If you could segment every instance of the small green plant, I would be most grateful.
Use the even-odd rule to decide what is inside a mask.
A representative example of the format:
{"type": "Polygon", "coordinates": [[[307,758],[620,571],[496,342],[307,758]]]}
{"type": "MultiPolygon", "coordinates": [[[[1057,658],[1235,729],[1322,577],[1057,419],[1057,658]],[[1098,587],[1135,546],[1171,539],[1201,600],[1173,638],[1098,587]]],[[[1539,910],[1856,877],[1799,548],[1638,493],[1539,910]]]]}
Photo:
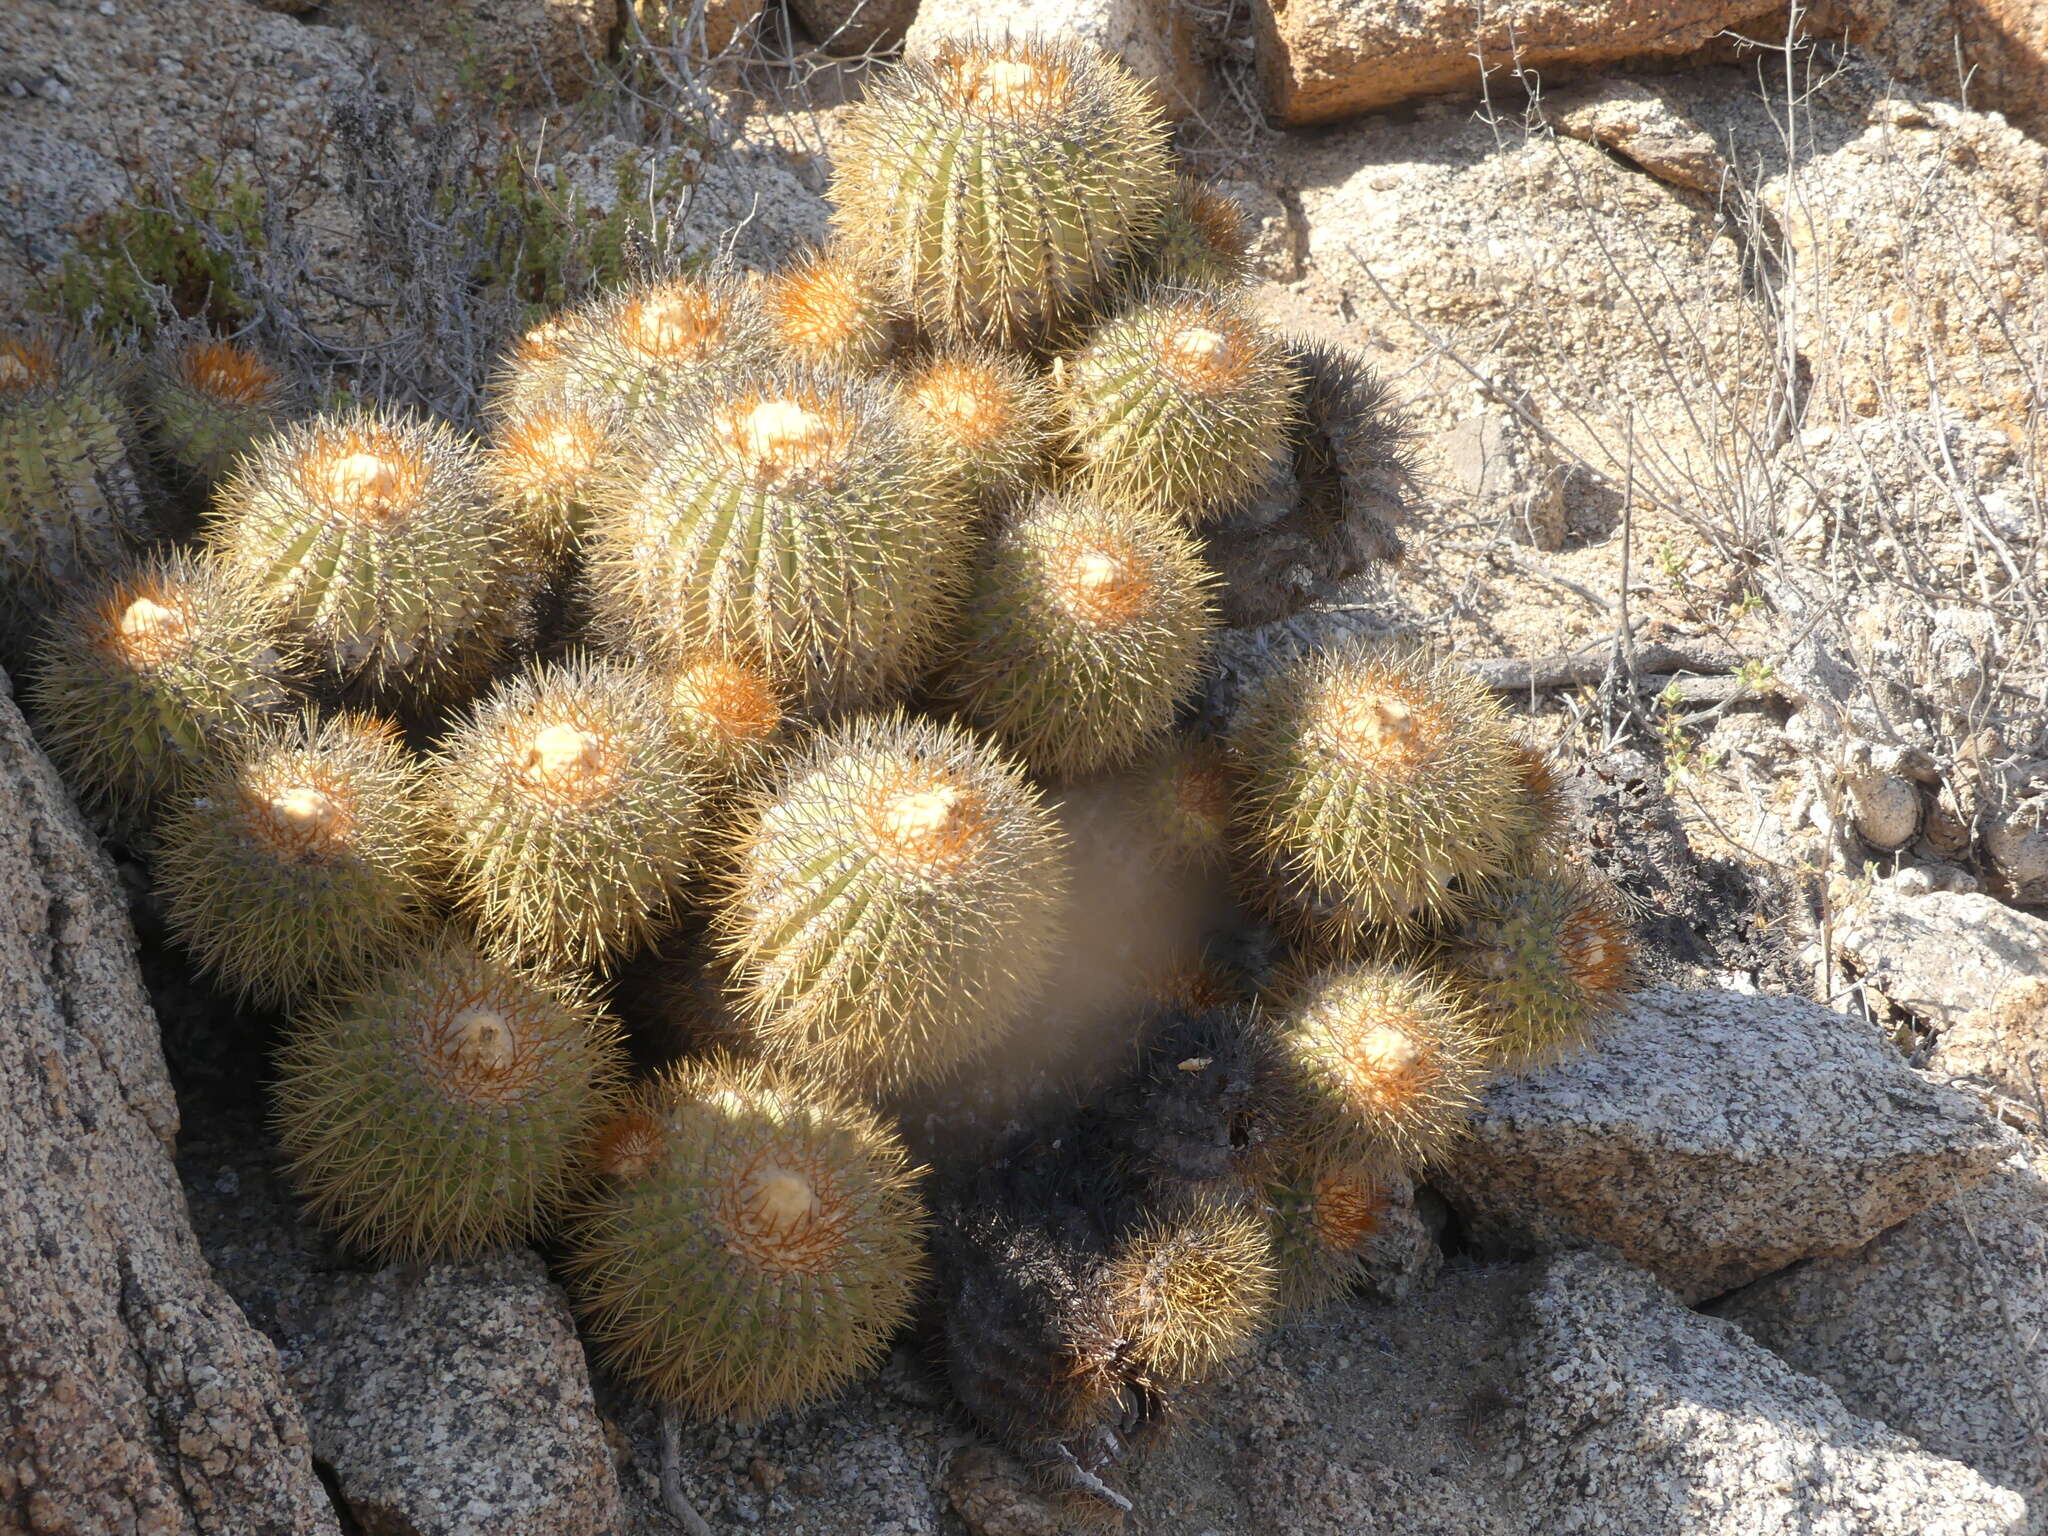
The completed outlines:
{"type": "Polygon", "coordinates": [[[140,188],[87,222],[76,245],[45,278],[37,294],[38,305],[107,341],[154,340],[159,327],[173,318],[202,320],[218,332],[237,330],[252,317],[251,300],[240,285],[237,261],[266,249],[262,191],[239,171],[224,176],[217,164],[203,160],[169,189],[140,188]]]}

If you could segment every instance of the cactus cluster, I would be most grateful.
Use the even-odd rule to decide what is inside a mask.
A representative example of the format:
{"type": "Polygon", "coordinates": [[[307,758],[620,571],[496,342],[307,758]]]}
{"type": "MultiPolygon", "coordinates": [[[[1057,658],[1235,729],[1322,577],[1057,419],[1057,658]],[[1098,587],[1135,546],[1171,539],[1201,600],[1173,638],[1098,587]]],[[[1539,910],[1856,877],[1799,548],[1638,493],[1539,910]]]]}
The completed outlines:
{"type": "Polygon", "coordinates": [[[1239,292],[1244,230],[1225,199],[1174,174],[1163,127],[1134,79],[1092,51],[1016,40],[955,43],[881,78],[850,113],[833,174],[833,241],[777,274],[663,270],[531,327],[491,381],[484,442],[411,411],[360,402],[301,416],[286,372],[227,339],[182,339],[158,359],[139,426],[119,371],[70,346],[0,340],[0,597],[54,614],[29,671],[37,721],[78,786],[151,861],[173,932],[223,988],[290,1015],[273,1067],[276,1133],[310,1214],[361,1250],[424,1259],[547,1232],[604,1359],[647,1392],[710,1414],[750,1417],[815,1400],[872,1366],[934,1288],[950,1379],[976,1419],[1073,1487],[1103,1497],[1120,1435],[1164,1416],[1283,1309],[1341,1291],[1405,1173],[1447,1153],[1486,1079],[1583,1043],[1627,981],[1627,932],[1612,898],[1569,863],[1555,778],[1487,694],[1448,661],[1360,645],[1279,665],[1221,733],[1198,708],[1220,619],[1211,530],[1291,463],[1307,496],[1339,508],[1399,441],[1361,364],[1269,334],[1239,292]],[[1075,1046],[1125,1068],[974,1167],[942,1166],[930,1202],[908,1149],[960,1095],[1074,1067],[1051,1056],[1074,868],[1106,868],[1118,836],[1147,869],[1231,883],[1290,950],[1276,975],[1223,958],[1149,983],[1166,1008],[1075,1046]],[[134,447],[144,433],[211,498],[197,548],[154,550],[134,447]],[[1091,780],[1129,810],[1061,830],[1048,798],[1091,780]]]}

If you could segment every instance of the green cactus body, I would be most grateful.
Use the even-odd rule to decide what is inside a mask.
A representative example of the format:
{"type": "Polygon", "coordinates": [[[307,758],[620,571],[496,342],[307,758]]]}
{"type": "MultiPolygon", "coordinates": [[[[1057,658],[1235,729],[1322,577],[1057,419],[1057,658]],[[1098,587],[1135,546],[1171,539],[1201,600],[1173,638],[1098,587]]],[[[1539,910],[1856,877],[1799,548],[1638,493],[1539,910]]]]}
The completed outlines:
{"type": "Polygon", "coordinates": [[[441,424],[378,409],[358,409],[289,426],[266,440],[218,493],[208,540],[237,578],[271,598],[319,665],[341,683],[374,696],[439,700],[458,696],[498,658],[526,618],[516,543],[501,530],[474,446],[441,424]]]}
{"type": "Polygon", "coordinates": [[[1126,765],[1170,730],[1177,704],[1198,684],[1215,625],[1210,575],[1192,541],[1172,518],[1147,508],[1047,494],[998,529],[973,588],[952,684],[966,714],[1037,773],[1063,778],[1126,765]]]}
{"type": "Polygon", "coordinates": [[[901,386],[902,413],[910,429],[922,438],[969,494],[1001,511],[1018,501],[1045,471],[1054,435],[1054,402],[1046,383],[1019,359],[980,349],[948,349],[926,359],[908,373],[901,386]]]}
{"type": "Polygon", "coordinates": [[[1555,1060],[1590,1043],[1606,1015],[1618,1004],[1630,982],[1634,954],[1627,921],[1611,888],[1593,876],[1566,868],[1501,881],[1483,890],[1443,949],[1448,967],[1485,1022],[1491,1035],[1490,1058],[1502,1070],[1519,1071],[1555,1060]]]}
{"type": "Polygon", "coordinates": [[[1166,868],[1190,870],[1222,870],[1229,865],[1232,789],[1227,762],[1220,748],[1208,741],[1173,742],[1133,771],[1131,802],[1137,836],[1166,868]]]}
{"type": "MultiPolygon", "coordinates": [[[[732,274],[668,277],[625,290],[562,317],[558,332],[531,347],[534,363],[522,371],[515,361],[513,379],[527,381],[526,390],[559,388],[570,401],[613,411],[630,420],[663,408],[685,405],[704,389],[762,366],[772,354],[772,338],[757,298],[732,274]]],[[[515,387],[511,404],[524,392],[515,387]]]]}
{"type": "Polygon", "coordinates": [[[215,562],[180,553],[147,560],[85,594],[60,615],[43,642],[29,692],[41,735],[75,791],[127,821],[145,818],[189,789],[196,775],[215,757],[253,740],[261,723],[288,708],[296,694],[299,665],[262,600],[226,577],[215,562]]]}
{"type": "Polygon", "coordinates": [[[513,528],[530,555],[551,569],[567,559],[587,529],[591,497],[605,461],[617,450],[621,426],[615,413],[599,404],[576,401],[565,388],[523,394],[493,426],[484,459],[484,475],[494,499],[512,515],[513,528]]]}
{"type": "Polygon", "coordinates": [[[798,370],[773,370],[706,394],[696,405],[644,423],[644,452],[628,460],[602,490],[593,522],[587,577],[599,627],[617,648],[673,661],[704,650],[757,658],[792,706],[813,710],[847,709],[882,700],[914,678],[942,639],[955,610],[970,518],[943,466],[904,431],[887,391],[873,383],[798,370]]]}
{"type": "Polygon", "coordinates": [[[1457,913],[1473,886],[1503,874],[1524,854],[1538,817],[1523,780],[1519,745],[1497,700],[1457,664],[1360,643],[1288,661],[1266,679],[1232,730],[1231,752],[1237,767],[1237,808],[1251,863],[1281,910],[1293,909],[1339,938],[1358,936],[1373,926],[1411,928],[1426,918],[1457,913]]]}
{"type": "Polygon", "coordinates": [[[1137,261],[1140,282],[1202,288],[1225,288],[1241,282],[1248,272],[1248,234],[1243,212],[1231,198],[1183,174],[1156,230],[1137,261]]]}
{"type": "Polygon", "coordinates": [[[613,1108],[625,1064],[616,1029],[574,988],[529,974],[480,953],[460,936],[444,935],[299,1021],[279,1056],[273,1117],[291,1174],[313,1215],[353,1246],[392,1259],[462,1258],[533,1234],[549,1222],[574,1188],[592,1138],[613,1108]]]}
{"type": "Polygon", "coordinates": [[[1389,1158],[1405,1166],[1423,1166],[1442,1156],[1462,1133],[1488,1075],[1487,1034],[1470,1004],[1443,974],[1403,963],[1368,962],[1321,971],[1281,983],[1277,998],[1280,1116],[1294,1145],[1313,1157],[1347,1159],[1389,1158]]]}
{"type": "Polygon", "coordinates": [[[815,252],[766,280],[760,302],[776,347],[797,363],[866,373],[886,362],[897,341],[898,315],[875,276],[857,255],[841,246],[815,252]]]}
{"type": "Polygon", "coordinates": [[[1287,1310],[1312,1310],[1347,1292],[1364,1271],[1366,1243],[1377,1229],[1387,1206],[1387,1170],[1368,1160],[1296,1153],[1275,1170],[1266,1184],[1266,1211],[1278,1280],[1278,1303],[1287,1310]]]}
{"type": "Polygon", "coordinates": [[[149,409],[155,436],[174,465],[204,487],[225,481],[236,465],[253,450],[260,439],[281,424],[296,404],[295,395],[269,365],[247,348],[214,340],[189,340],[169,350],[151,371],[148,387],[149,409]]]}
{"type": "Polygon", "coordinates": [[[113,377],[83,350],[0,336],[0,640],[13,646],[29,639],[35,618],[52,598],[77,590],[92,578],[123,564],[153,531],[130,455],[137,428],[113,377]]]}
{"type": "Polygon", "coordinates": [[[1162,290],[1105,321],[1058,371],[1059,390],[1078,479],[1100,499],[1117,504],[1134,502],[1178,514],[1197,524],[1223,515],[1266,482],[1286,447],[1301,381],[1280,343],[1261,329],[1238,299],[1219,294],[1162,290]]]}
{"type": "Polygon", "coordinates": [[[1045,343],[1088,309],[1132,247],[1148,236],[1173,188],[1164,126],[1145,92],[1121,66],[1092,50],[1047,40],[949,43],[928,58],[909,61],[848,111],[830,189],[841,239],[870,258],[894,298],[926,329],[948,340],[1026,347],[1045,343]]]}
{"type": "Polygon", "coordinates": [[[654,937],[699,858],[701,789],[697,772],[677,742],[656,678],[635,666],[573,660],[532,670],[498,685],[447,735],[436,756],[432,788],[459,895],[487,948],[553,969],[588,966],[637,947],[654,937]]]}
{"type": "Polygon", "coordinates": [[[1053,822],[1021,773],[964,729],[899,717],[865,716],[826,731],[771,787],[756,794],[736,849],[728,895],[715,916],[721,947],[732,963],[735,999],[765,1055],[840,1082],[881,1090],[938,1080],[1000,1043],[1033,999],[1050,966],[1065,892],[1064,854],[1053,822]]]}
{"type": "Polygon", "coordinates": [[[613,1368],[657,1398],[682,1403],[701,1415],[750,1418],[819,1401],[879,1364],[895,1331],[909,1318],[924,1272],[923,1215],[914,1173],[899,1141],[872,1113],[815,1082],[716,1057],[673,1069],[639,1095],[600,1135],[594,1162],[602,1181],[570,1230],[570,1266],[576,1303],[613,1368]]]}
{"type": "Polygon", "coordinates": [[[243,996],[268,1007],[290,1003],[316,988],[350,985],[421,933],[434,895],[422,870],[429,838],[420,771],[393,726],[374,717],[343,713],[320,722],[311,716],[265,730],[258,739],[215,764],[197,785],[198,793],[165,824],[156,867],[171,927],[207,971],[243,996]]]}

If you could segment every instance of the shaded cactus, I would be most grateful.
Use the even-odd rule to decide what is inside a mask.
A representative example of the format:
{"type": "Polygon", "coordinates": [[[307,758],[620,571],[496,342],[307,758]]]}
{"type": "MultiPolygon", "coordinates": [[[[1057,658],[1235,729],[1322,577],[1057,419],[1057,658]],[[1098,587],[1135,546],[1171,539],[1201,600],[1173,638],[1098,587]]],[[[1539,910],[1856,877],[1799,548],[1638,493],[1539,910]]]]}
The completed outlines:
{"type": "Polygon", "coordinates": [[[188,338],[167,348],[148,374],[148,404],[155,436],[177,468],[205,487],[220,483],[266,434],[275,429],[299,404],[298,394],[257,352],[241,345],[204,337],[188,338]]]}
{"type": "Polygon", "coordinates": [[[1171,519],[1143,507],[1047,495],[997,529],[975,583],[950,685],[965,714],[1040,774],[1062,778],[1126,765],[1170,730],[1176,708],[1198,683],[1215,625],[1209,574],[1191,540],[1171,519]]]}
{"type": "Polygon", "coordinates": [[[419,768],[388,721],[345,713],[323,721],[311,716],[271,728],[209,769],[192,798],[164,825],[156,869],[171,928],[206,970],[242,996],[267,1006],[289,1003],[317,987],[348,986],[422,932],[430,912],[427,814],[419,768]]]}
{"type": "Polygon", "coordinates": [[[41,736],[75,791],[124,819],[142,818],[182,794],[213,757],[252,740],[262,722],[287,708],[297,692],[298,660],[281,639],[275,617],[261,598],[225,576],[215,562],[177,553],[150,558],[88,591],[57,616],[41,647],[28,692],[41,736]]]}
{"type": "Polygon", "coordinates": [[[1594,875],[1559,868],[1497,882],[1478,895],[1443,950],[1445,962],[1486,1023],[1490,1035],[1489,1058],[1502,1069],[1516,1071],[1553,1061],[1590,1043],[1604,1017],[1618,1004],[1632,981],[1633,949],[1628,922],[1612,889],[1594,875]]]}
{"type": "Polygon", "coordinates": [[[1233,794],[1228,762],[1221,748],[1211,741],[1174,741],[1132,771],[1132,805],[1137,836],[1162,866],[1193,871],[1220,870],[1229,865],[1233,794]]]}
{"type": "Polygon", "coordinates": [[[1142,281],[1185,287],[1224,288],[1242,281],[1249,270],[1248,253],[1250,235],[1243,211],[1232,198],[1183,173],[1156,229],[1136,263],[1142,281]]]}
{"type": "Polygon", "coordinates": [[[1374,1160],[1296,1153],[1272,1173],[1265,1184],[1267,1222],[1278,1285],[1277,1304],[1288,1310],[1312,1310],[1346,1293],[1360,1278],[1367,1262],[1366,1244],[1379,1227],[1388,1203],[1387,1185],[1396,1174],[1374,1160]]]}
{"type": "Polygon", "coordinates": [[[907,1321],[924,1272],[923,1211],[903,1146],[875,1115],[816,1082],[716,1057],[675,1067],[644,1090],[600,1134],[593,1163],[601,1181],[571,1228],[569,1266],[577,1306],[612,1367],[657,1398],[681,1402],[701,1415],[751,1418],[823,1399],[880,1362],[895,1332],[907,1321]]]}
{"type": "Polygon", "coordinates": [[[969,517],[942,467],[904,432],[886,390],[872,383],[799,370],[772,370],[704,394],[692,407],[644,423],[645,451],[621,466],[598,500],[588,567],[591,603],[602,629],[618,647],[673,660],[704,650],[757,657],[792,705],[840,710],[880,700],[909,681],[928,661],[954,609],[969,517]]]}
{"type": "Polygon", "coordinates": [[[0,640],[12,645],[26,641],[46,603],[123,564],[153,531],[131,455],[138,430],[113,373],[82,347],[0,335],[0,640]]]}
{"type": "Polygon", "coordinates": [[[1113,504],[1138,503],[1200,523],[1224,514],[1268,480],[1287,444],[1301,382],[1281,343],[1263,331],[1240,300],[1221,294],[1164,290],[1136,302],[1097,327],[1080,350],[1064,361],[1056,379],[1078,478],[1097,498],[1113,504]]]}
{"type": "Polygon", "coordinates": [[[341,683],[375,694],[415,698],[455,697],[496,660],[524,620],[516,542],[501,531],[476,447],[440,423],[384,409],[359,408],[295,424],[266,439],[218,493],[207,539],[236,577],[271,599],[320,665],[341,683]]]}
{"type": "Polygon", "coordinates": [[[291,1175],[312,1214],[350,1244],[389,1259],[460,1258],[534,1234],[550,1221],[576,1185],[582,1157],[607,1114],[624,1071],[616,1028],[575,988],[541,979],[484,954],[452,933],[380,972],[359,988],[316,1009],[297,1024],[279,1055],[273,1117],[291,1175]]]}
{"type": "Polygon", "coordinates": [[[697,771],[679,743],[657,679],[636,666],[576,659],[533,669],[500,683],[450,731],[437,752],[431,786],[459,900],[472,915],[485,946],[536,963],[564,969],[591,965],[646,943],[666,920],[675,897],[700,858],[700,785],[697,771]]]}
{"type": "Polygon", "coordinates": [[[865,715],[827,731],[753,800],[734,854],[729,894],[715,916],[721,947],[732,963],[736,1000],[765,1054],[838,1082],[880,1089],[935,1081],[1000,1043],[1030,1004],[1050,964],[1066,882],[1061,847],[1050,816],[1020,772],[965,730],[919,720],[865,715]]]}
{"type": "Polygon", "coordinates": [[[946,42],[927,58],[908,60],[847,111],[830,187],[836,228],[846,243],[872,261],[893,300],[944,339],[1017,347],[1041,344],[1099,296],[1131,248],[1149,235],[1173,189],[1164,126],[1142,87],[1120,66],[1098,52],[1052,40],[946,42]]]}
{"type": "Polygon", "coordinates": [[[1355,935],[1373,925],[1411,926],[1422,917],[1458,911],[1474,885],[1504,873],[1525,853],[1540,816],[1525,788],[1521,750],[1496,699],[1461,666],[1408,652],[1355,643],[1290,661],[1270,675],[1244,708],[1229,743],[1238,769],[1238,813],[1252,860],[1272,899],[1307,915],[1337,937],[1355,935]]]}

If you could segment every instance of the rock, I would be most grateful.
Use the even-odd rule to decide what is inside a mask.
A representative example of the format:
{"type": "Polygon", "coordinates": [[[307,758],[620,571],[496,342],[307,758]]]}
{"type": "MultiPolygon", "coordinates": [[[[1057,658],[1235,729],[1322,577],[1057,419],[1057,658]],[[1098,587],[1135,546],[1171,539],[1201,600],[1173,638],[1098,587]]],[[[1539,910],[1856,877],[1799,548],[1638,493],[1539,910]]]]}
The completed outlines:
{"type": "Polygon", "coordinates": [[[1832,938],[1842,956],[1889,1000],[1945,1030],[1977,1010],[1994,1006],[2009,989],[2024,981],[2048,977],[2048,921],[2015,910],[1986,895],[1936,891],[1908,897],[1883,881],[1859,890],[1835,915],[1832,938]]]}
{"type": "Polygon", "coordinates": [[[1924,1211],[1851,1254],[1816,1260],[1743,1289],[1714,1308],[1795,1368],[1830,1385],[1852,1411],[1910,1435],[1931,1451],[1965,1463],[1992,1481],[2025,1495],[2039,1513],[2034,1528],[2048,1528],[2048,1452],[2037,1437],[2048,1416],[2048,1339],[2039,1322],[2048,1312],[2048,1180],[2028,1154],[2018,1152],[1977,1188],[1924,1211]]]}
{"type": "Polygon", "coordinates": [[[1929,1058],[1928,1069],[1935,1076],[1990,1089],[2029,1114],[2037,1127],[2048,1128],[2048,976],[2019,980],[2005,987],[1990,1005],[1970,1011],[1942,1031],[1929,1058]]]}
{"type": "Polygon", "coordinates": [[[1813,399],[1847,419],[1887,415],[1929,403],[1931,380],[1938,381],[1942,407],[2024,443],[2032,396],[2030,354],[2016,339],[2048,327],[2048,150],[1998,118],[1938,101],[1885,97],[1870,105],[1864,127],[1816,145],[1797,164],[1765,179],[1761,196],[1789,245],[1798,346],[1814,362],[1813,399]]]}
{"type": "Polygon", "coordinates": [[[886,51],[900,47],[919,10],[919,0],[790,0],[790,8],[798,20],[829,54],[847,56],[886,51]]]}
{"type": "Polygon", "coordinates": [[[348,1511],[371,1536],[451,1536],[479,1531],[546,1531],[551,1536],[610,1536],[620,1523],[619,1490],[582,1349],[563,1299],[533,1252],[520,1246],[468,1264],[399,1265],[368,1273],[352,1266],[323,1233],[303,1222],[266,1152],[216,1138],[196,1143],[180,1156],[201,1241],[219,1276],[247,1312],[278,1344],[289,1383],[303,1404],[314,1452],[329,1467],[348,1511]]]}
{"type": "Polygon", "coordinates": [[[1803,22],[1814,36],[1841,36],[1897,74],[1943,96],[1957,95],[1959,81],[1967,81],[1967,98],[1980,109],[2001,112],[2036,134],[2048,125],[2048,7],[2039,0],[1973,0],[1967,5],[1943,0],[1834,0],[1816,6],[1803,22]]]}
{"type": "Polygon", "coordinates": [[[1689,1302],[1720,1294],[1802,1258],[1853,1251],[1887,1228],[1986,1176],[2007,1153],[2003,1134],[1967,1096],[1912,1072],[1876,1031],[1803,999],[1658,987],[1632,998],[1594,1048],[1565,1062],[1491,1087],[1462,1149],[1431,1178],[1468,1223],[1468,1238],[1483,1250],[1552,1250],[1601,1241],[1652,1271],[1689,1302]]]}
{"type": "Polygon", "coordinates": [[[1167,0],[923,0],[905,38],[905,51],[910,57],[929,52],[941,41],[970,35],[1061,36],[1100,47],[1120,59],[1131,72],[1150,86],[1157,102],[1170,119],[1179,121],[1204,104],[1208,84],[1198,55],[1196,30],[1184,7],[1167,0]]]}
{"type": "Polygon", "coordinates": [[[336,1280],[291,1369],[316,1452],[333,1466],[342,1499],[365,1530],[417,1536],[463,1536],[478,1531],[546,1531],[552,1536],[612,1536],[620,1515],[611,1455],[594,1407],[583,1351],[564,1300],[533,1251],[519,1246],[471,1263],[392,1268],[336,1280]]]}
{"type": "Polygon", "coordinates": [[[1503,526],[1510,540],[1545,551],[1561,550],[1568,536],[1565,495],[1566,472],[1549,445],[1506,400],[1514,400],[1524,413],[1533,409],[1527,392],[1506,387],[1483,394],[1481,408],[1455,425],[1441,440],[1447,480],[1470,499],[1473,517],[1503,526]]]}
{"type": "Polygon", "coordinates": [[[829,233],[827,207],[819,193],[802,178],[788,156],[772,146],[743,144],[728,150],[703,171],[693,190],[678,236],[682,249],[692,253],[728,250],[742,267],[764,271],[781,265],[803,249],[823,242],[829,233]]]}
{"type": "Polygon", "coordinates": [[[2002,892],[2015,901],[2026,903],[2048,902],[2048,761],[2033,761],[2020,765],[2000,776],[2001,791],[1985,808],[1981,837],[1985,858],[2002,892]]]}
{"type": "Polygon", "coordinates": [[[529,105],[571,100],[583,94],[610,55],[619,14],[616,0],[458,0],[420,16],[428,45],[456,49],[473,59],[488,85],[502,84],[513,102],[529,105]]]}
{"type": "Polygon", "coordinates": [[[1518,1345],[1523,1488],[1546,1536],[1599,1532],[1612,1536],[1768,1536],[1795,1530],[1811,1536],[2000,1536],[2024,1530],[2025,1506],[2018,1494],[1991,1486],[1970,1468],[1931,1453],[1894,1429],[1855,1414],[1827,1386],[1794,1370],[1730,1323],[1689,1312],[1648,1274],[1608,1254],[1584,1253],[1556,1258],[1527,1300],[1528,1330],[1518,1345]]]}
{"type": "Polygon", "coordinates": [[[151,1536],[290,1536],[339,1532],[275,1352],[213,1279],[192,1232],[170,1153],[180,1120],[113,871],[28,731],[0,676],[0,983],[0,1276],[0,1521],[19,1532],[147,1532],[151,1536]]]}
{"type": "Polygon", "coordinates": [[[953,1457],[945,1473],[945,1490],[952,1507],[973,1536],[1064,1536],[1069,1528],[1065,1512],[1034,1484],[1027,1469],[1006,1453],[990,1446],[978,1445],[965,1448],[953,1457]]]}
{"type": "MultiPolygon", "coordinates": [[[[763,11],[762,0],[702,0],[701,16],[698,9],[699,0],[635,0],[637,19],[646,36],[660,46],[680,45],[692,59],[719,59],[722,55],[743,53],[752,40],[763,11]],[[699,29],[693,36],[689,28],[699,29]]],[[[872,6],[879,6],[884,0],[872,0],[872,6]]]]}
{"type": "Polygon", "coordinates": [[[1846,779],[1843,784],[1854,828],[1863,841],[1876,851],[1889,852],[1905,847],[1918,834],[1921,818],[1921,800],[1918,785],[1906,778],[1866,772],[1846,779]]]}
{"type": "Polygon", "coordinates": [[[1733,173],[1711,134],[1667,94],[1644,82],[1603,78],[1569,90],[1545,102],[1547,112],[1558,131],[1619,154],[1658,179],[1695,192],[1718,195],[1729,187],[1733,173]]]}
{"type": "Polygon", "coordinates": [[[1253,7],[1258,67],[1270,112],[1289,126],[1329,122],[1434,92],[1478,91],[1484,74],[1504,73],[1518,60],[1521,67],[1596,66],[1625,58],[1689,52],[1770,12],[1759,0],[1680,0],[1676,3],[1589,6],[1562,0],[1537,0],[1484,10],[1469,0],[1434,0],[1424,5],[1391,7],[1364,0],[1257,0],[1253,7]]]}
{"type": "Polygon", "coordinates": [[[1434,1285],[1442,1268],[1443,1254],[1436,1235],[1418,1207],[1416,1186],[1406,1176],[1395,1178],[1386,1191],[1386,1205],[1380,1214],[1377,1227],[1364,1243],[1364,1260],[1357,1289],[1376,1300],[1390,1305],[1405,1302],[1434,1285]]]}

